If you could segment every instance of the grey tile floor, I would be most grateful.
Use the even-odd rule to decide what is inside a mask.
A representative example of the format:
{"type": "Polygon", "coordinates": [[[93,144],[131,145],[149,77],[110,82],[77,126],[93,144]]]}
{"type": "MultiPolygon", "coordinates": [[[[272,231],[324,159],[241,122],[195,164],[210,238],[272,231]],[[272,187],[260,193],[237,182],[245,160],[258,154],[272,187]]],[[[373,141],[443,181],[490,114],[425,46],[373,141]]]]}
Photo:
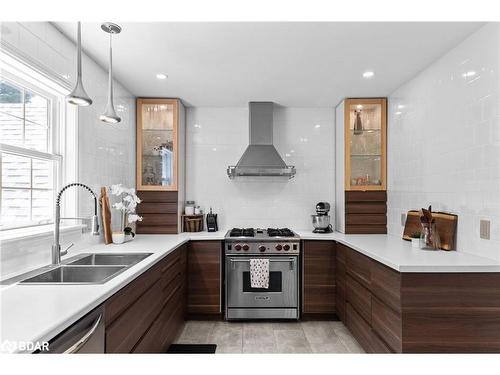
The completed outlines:
{"type": "Polygon", "coordinates": [[[285,322],[222,322],[200,321],[188,321],[175,343],[184,344],[217,344],[217,353],[363,353],[364,351],[349,331],[341,322],[331,321],[285,322]]]}

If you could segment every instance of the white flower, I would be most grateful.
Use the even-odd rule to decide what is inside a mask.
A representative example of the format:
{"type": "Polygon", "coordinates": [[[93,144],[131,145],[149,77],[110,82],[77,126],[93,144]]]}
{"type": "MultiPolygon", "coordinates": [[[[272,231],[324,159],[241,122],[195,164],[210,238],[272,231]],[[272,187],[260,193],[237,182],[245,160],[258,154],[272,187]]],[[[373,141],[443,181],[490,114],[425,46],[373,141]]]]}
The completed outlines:
{"type": "Polygon", "coordinates": [[[143,218],[140,216],[136,214],[129,214],[128,217],[128,223],[132,223],[138,221],[142,221],[143,218]]]}
{"type": "Polygon", "coordinates": [[[114,195],[118,196],[122,194],[123,193],[125,189],[123,188],[121,184],[115,184],[110,187],[111,191],[111,194],[114,195]]]}
{"type": "Polygon", "coordinates": [[[116,209],[121,210],[125,210],[125,205],[121,202],[116,202],[118,203],[114,203],[113,206],[116,209]]]}

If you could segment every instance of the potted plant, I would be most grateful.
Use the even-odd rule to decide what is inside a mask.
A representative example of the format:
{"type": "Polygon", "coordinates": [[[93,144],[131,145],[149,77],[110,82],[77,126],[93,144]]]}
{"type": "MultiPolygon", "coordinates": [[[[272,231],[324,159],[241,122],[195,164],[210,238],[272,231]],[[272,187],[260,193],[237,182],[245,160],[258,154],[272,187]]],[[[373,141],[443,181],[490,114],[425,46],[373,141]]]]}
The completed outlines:
{"type": "Polygon", "coordinates": [[[120,231],[115,231],[112,233],[113,243],[121,243],[132,240],[135,236],[132,226],[136,221],[142,221],[142,217],[136,214],[136,207],[141,201],[135,193],[135,189],[124,187],[120,184],[110,186],[111,194],[120,198],[120,201],[113,204],[113,208],[114,208],[120,211],[120,231]]]}
{"type": "Polygon", "coordinates": [[[412,247],[416,248],[420,248],[420,241],[421,233],[420,231],[416,231],[410,235],[412,246],[412,247]]]}

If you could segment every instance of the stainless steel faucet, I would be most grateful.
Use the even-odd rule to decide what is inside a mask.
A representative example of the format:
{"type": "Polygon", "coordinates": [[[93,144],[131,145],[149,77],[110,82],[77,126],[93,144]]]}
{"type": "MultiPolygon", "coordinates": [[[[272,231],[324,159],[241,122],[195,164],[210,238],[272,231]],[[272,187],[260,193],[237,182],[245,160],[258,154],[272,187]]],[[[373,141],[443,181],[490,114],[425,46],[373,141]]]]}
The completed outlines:
{"type": "MultiPolygon", "coordinates": [[[[69,188],[75,186],[84,188],[90,192],[94,199],[94,214],[91,219],[91,229],[92,235],[99,235],[99,226],[97,212],[97,197],[90,187],[81,183],[72,183],[63,187],[59,192],[56,200],[55,215],[54,238],[54,242],[52,246],[52,265],[60,265],[61,261],[61,256],[67,254],[67,250],[73,245],[71,245],[62,252],[61,253],[60,238],[60,209],[61,197],[64,192],[69,188]]],[[[79,218],[72,218],[75,219],[81,219],[79,218]]]]}

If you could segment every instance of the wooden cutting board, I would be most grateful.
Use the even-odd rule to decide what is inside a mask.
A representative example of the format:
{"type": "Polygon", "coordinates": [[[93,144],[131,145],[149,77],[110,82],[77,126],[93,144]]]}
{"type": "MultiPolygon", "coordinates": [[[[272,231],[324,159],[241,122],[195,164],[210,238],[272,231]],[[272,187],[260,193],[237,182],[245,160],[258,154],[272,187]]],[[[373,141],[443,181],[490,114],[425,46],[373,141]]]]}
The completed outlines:
{"type": "MultiPolygon", "coordinates": [[[[456,250],[456,233],[457,229],[458,215],[440,212],[432,212],[433,217],[435,218],[437,230],[439,234],[441,242],[441,249],[446,250],[456,250]]],[[[419,211],[413,210],[408,211],[402,239],[410,241],[411,239],[410,235],[417,231],[422,232],[420,220],[420,215],[419,211]]]]}
{"type": "Polygon", "coordinates": [[[107,187],[101,187],[101,194],[99,200],[101,208],[101,216],[104,235],[105,244],[109,244],[112,243],[111,220],[111,213],[109,203],[109,198],[107,194],[107,187]]]}

